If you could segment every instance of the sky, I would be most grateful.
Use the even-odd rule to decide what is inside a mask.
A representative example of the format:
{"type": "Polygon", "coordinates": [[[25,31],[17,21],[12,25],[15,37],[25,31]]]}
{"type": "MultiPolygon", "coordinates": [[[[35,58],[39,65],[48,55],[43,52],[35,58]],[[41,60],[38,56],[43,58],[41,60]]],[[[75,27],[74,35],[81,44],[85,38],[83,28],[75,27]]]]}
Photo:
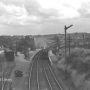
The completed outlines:
{"type": "Polygon", "coordinates": [[[73,27],[69,28],[67,32],[69,33],[78,32],[86,32],[90,33],[90,0],[0,0],[0,35],[26,35],[33,34],[31,35],[45,34],[63,33],[64,33],[64,27],[65,25],[68,26],[72,24],[73,24],[73,27]]]}

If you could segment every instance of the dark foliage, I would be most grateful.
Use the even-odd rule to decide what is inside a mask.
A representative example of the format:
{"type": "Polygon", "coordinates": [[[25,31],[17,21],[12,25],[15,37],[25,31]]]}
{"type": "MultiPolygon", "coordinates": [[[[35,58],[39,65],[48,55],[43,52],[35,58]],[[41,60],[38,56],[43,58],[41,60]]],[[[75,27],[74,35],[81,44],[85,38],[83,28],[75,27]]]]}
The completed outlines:
{"type": "Polygon", "coordinates": [[[22,52],[27,50],[29,47],[31,50],[35,50],[35,46],[34,39],[33,37],[30,38],[29,36],[25,36],[25,38],[22,38],[17,44],[17,51],[18,51],[22,52]]]}
{"type": "Polygon", "coordinates": [[[88,57],[90,53],[85,51],[84,49],[80,50],[79,48],[79,50],[72,52],[70,56],[67,56],[66,64],[71,66],[71,68],[77,70],[77,72],[81,74],[86,73],[89,71],[90,71],[90,61],[88,60],[89,61],[85,61],[87,57],[87,55],[88,57]]]}
{"type": "Polygon", "coordinates": [[[6,60],[6,61],[10,61],[8,62],[14,61],[15,56],[14,58],[14,52],[12,51],[5,52],[7,51],[4,52],[6,60]]]}

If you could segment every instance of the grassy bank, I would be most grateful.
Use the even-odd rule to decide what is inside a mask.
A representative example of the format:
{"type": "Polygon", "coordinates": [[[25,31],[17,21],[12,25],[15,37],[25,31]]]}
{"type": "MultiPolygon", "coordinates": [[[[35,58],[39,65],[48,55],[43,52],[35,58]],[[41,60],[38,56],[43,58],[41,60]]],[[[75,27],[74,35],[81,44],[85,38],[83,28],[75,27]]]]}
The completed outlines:
{"type": "Polygon", "coordinates": [[[66,61],[63,55],[61,56],[58,55],[57,57],[58,59],[56,64],[55,62],[55,67],[58,69],[54,71],[57,73],[58,77],[61,77],[64,82],[65,82],[67,86],[72,87],[72,89],[70,90],[76,90],[74,89],[79,90],[90,90],[90,49],[78,48],[74,48],[72,49],[71,50],[70,56],[68,51],[67,53],[67,56],[66,61]]]}

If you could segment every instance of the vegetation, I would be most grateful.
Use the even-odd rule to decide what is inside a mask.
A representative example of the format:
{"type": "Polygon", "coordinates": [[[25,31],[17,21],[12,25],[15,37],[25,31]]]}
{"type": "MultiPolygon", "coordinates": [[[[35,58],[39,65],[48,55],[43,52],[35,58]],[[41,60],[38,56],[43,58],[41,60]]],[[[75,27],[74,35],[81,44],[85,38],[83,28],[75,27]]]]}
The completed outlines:
{"type": "Polygon", "coordinates": [[[8,48],[14,50],[17,48],[17,51],[19,47],[20,49],[22,48],[26,48],[24,47],[28,48],[32,48],[30,49],[33,50],[35,49],[35,45],[34,38],[31,36],[27,36],[29,35],[25,36],[0,36],[0,44],[1,48],[2,46],[6,48],[8,48]],[[22,47],[20,47],[20,46],[21,46],[22,47]]]}
{"type": "MultiPolygon", "coordinates": [[[[78,48],[72,48],[71,50],[71,54],[69,55],[67,50],[67,55],[66,62],[63,56],[62,57],[59,61],[58,59],[57,67],[58,65],[58,68],[63,70],[63,75],[64,75],[66,80],[70,80],[71,79],[74,84],[77,88],[77,89],[82,90],[87,90],[85,89],[81,89],[81,85],[82,87],[85,82],[90,82],[89,79],[90,81],[90,49],[78,48]]],[[[89,87],[88,85],[87,87],[89,87]]]]}
{"type": "Polygon", "coordinates": [[[16,50],[22,52],[26,52],[28,49],[29,47],[31,50],[35,50],[38,45],[39,49],[40,48],[45,45],[46,46],[46,47],[50,47],[53,51],[57,58],[58,59],[57,64],[55,62],[56,67],[61,71],[61,69],[64,77],[65,75],[64,79],[67,81],[71,79],[74,84],[78,89],[79,87],[79,90],[88,90],[86,89],[81,89],[82,84],[83,85],[85,86],[86,84],[84,83],[89,82],[90,84],[90,34],[86,33],[75,33],[71,34],[67,34],[66,51],[67,51],[66,53],[67,55],[66,62],[64,57],[65,51],[65,49],[64,44],[65,46],[64,40],[64,36],[63,34],[59,34],[55,35],[56,34],[50,35],[41,35],[35,36],[32,39],[32,36],[0,36],[0,46],[5,46],[3,47],[9,48],[13,50],[16,50]],[[34,42],[34,38],[37,39],[34,42]],[[70,37],[70,38],[67,37],[71,36],[70,37]],[[70,48],[70,53],[69,51],[70,48]],[[46,45],[44,44],[48,44],[46,45]],[[36,44],[37,46],[35,46],[36,44]]]}
{"type": "Polygon", "coordinates": [[[58,35],[54,35],[56,36],[49,38],[49,42],[48,43],[49,47],[53,49],[53,53],[56,54],[59,52],[61,44],[60,39],[58,35]]]}
{"type": "Polygon", "coordinates": [[[25,36],[25,38],[22,38],[17,44],[17,51],[23,52],[22,51],[28,50],[29,47],[31,50],[35,50],[35,47],[34,38],[30,38],[29,36],[25,36]]]}

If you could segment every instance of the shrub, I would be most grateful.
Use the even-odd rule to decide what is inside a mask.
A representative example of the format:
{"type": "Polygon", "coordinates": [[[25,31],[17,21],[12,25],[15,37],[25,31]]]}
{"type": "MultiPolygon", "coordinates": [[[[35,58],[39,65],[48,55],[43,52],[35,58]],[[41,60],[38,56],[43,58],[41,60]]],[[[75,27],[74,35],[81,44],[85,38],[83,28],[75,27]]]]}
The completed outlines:
{"type": "Polygon", "coordinates": [[[73,69],[77,70],[77,72],[81,74],[85,73],[89,73],[87,72],[90,71],[90,58],[87,57],[90,57],[90,50],[89,49],[77,48],[73,48],[75,49],[71,49],[71,52],[70,57],[67,51],[67,57],[65,63],[66,65],[71,67],[71,69],[73,69]]]}

